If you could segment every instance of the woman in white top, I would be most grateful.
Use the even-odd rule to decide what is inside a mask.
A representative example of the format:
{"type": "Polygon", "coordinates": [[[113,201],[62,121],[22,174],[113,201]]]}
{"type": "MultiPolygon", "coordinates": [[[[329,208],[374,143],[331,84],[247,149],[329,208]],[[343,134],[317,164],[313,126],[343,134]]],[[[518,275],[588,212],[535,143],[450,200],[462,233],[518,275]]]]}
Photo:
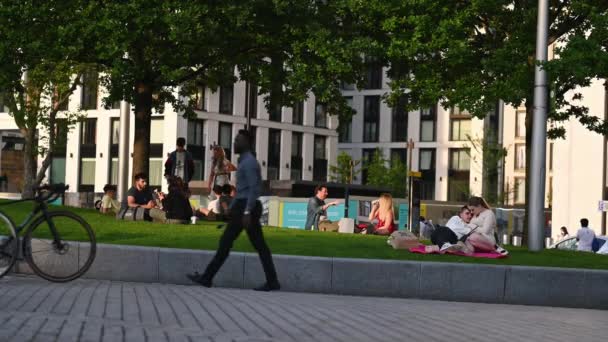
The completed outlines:
{"type": "Polygon", "coordinates": [[[474,232],[481,234],[489,241],[493,244],[496,244],[495,234],[497,225],[496,222],[496,218],[493,212],[487,203],[483,198],[479,197],[471,197],[468,202],[469,207],[473,213],[473,217],[470,222],[470,225],[477,228],[474,232]]]}
{"type": "Polygon", "coordinates": [[[561,241],[566,239],[570,237],[570,236],[566,227],[564,226],[562,226],[560,230],[561,230],[561,232],[558,236],[557,241],[561,241]]]}
{"type": "Polygon", "coordinates": [[[222,186],[225,184],[229,184],[230,180],[230,172],[236,171],[238,169],[226,158],[224,149],[218,145],[213,146],[213,155],[211,171],[208,187],[211,194],[212,190],[215,185],[222,186]]]}

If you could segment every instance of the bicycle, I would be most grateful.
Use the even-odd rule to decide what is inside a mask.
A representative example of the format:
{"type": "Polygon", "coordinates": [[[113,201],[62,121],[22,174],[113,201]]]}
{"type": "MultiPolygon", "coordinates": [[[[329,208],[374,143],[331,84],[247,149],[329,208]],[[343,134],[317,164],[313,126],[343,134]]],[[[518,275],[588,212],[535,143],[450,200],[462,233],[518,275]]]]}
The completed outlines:
{"type": "Polygon", "coordinates": [[[19,256],[19,245],[21,245],[22,256],[35,274],[47,280],[54,282],[65,282],[73,280],[84,274],[90,267],[95,259],[96,251],[96,238],[91,226],[81,217],[69,211],[48,211],[48,203],[54,201],[64,194],[69,187],[63,184],[55,184],[35,188],[36,196],[32,199],[24,199],[0,203],[1,206],[30,201],[35,203],[34,208],[20,225],[16,226],[12,219],[0,210],[0,278],[7,274],[15,264],[19,256]],[[19,236],[22,231],[26,231],[20,240],[19,236]]]}

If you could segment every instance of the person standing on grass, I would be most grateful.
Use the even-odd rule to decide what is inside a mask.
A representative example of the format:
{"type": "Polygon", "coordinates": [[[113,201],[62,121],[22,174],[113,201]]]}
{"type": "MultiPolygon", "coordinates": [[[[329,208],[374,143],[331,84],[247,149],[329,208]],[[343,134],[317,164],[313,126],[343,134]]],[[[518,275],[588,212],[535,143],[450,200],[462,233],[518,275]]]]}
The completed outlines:
{"type": "Polygon", "coordinates": [[[592,246],[595,239],[595,232],[588,227],[588,219],[584,218],[580,220],[581,226],[577,233],[576,237],[578,244],[577,250],[579,251],[592,252],[593,250],[592,246]]]}
{"type": "Polygon", "coordinates": [[[185,150],[186,141],[184,137],[179,137],[176,142],[176,150],[169,154],[169,156],[165,164],[165,177],[178,177],[182,179],[187,187],[194,174],[194,163],[191,153],[185,150]]]}
{"type": "Polygon", "coordinates": [[[230,206],[231,213],[229,223],[220,240],[218,249],[214,257],[207,267],[203,274],[195,273],[187,274],[188,278],[194,282],[206,287],[211,287],[213,279],[227,258],[234,242],[244,228],[250,241],[259,254],[266,278],[266,283],[253,290],[260,291],[268,291],[279,290],[280,286],[277,276],[271,253],[264,239],[260,222],[260,217],[262,213],[262,203],[258,200],[261,189],[261,173],[259,164],[251,152],[251,146],[252,138],[249,132],[245,130],[240,130],[234,141],[235,152],[240,155],[237,173],[237,193],[230,206]]]}

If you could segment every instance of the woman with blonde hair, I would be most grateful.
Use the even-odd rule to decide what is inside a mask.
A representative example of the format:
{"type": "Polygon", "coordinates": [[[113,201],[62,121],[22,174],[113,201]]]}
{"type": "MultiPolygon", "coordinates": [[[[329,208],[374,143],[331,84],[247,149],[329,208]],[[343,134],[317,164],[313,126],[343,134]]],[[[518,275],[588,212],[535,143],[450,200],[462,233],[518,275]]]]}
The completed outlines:
{"type": "Polygon", "coordinates": [[[213,154],[211,170],[208,187],[210,194],[212,194],[212,190],[216,184],[221,187],[226,184],[229,184],[230,180],[229,177],[231,172],[238,170],[226,157],[224,149],[218,145],[214,145],[212,148],[213,154]]]}
{"type": "Polygon", "coordinates": [[[361,232],[364,234],[389,235],[397,229],[394,220],[394,213],[392,196],[387,193],[383,193],[378,200],[372,201],[372,209],[369,216],[370,223],[377,219],[377,225],[370,224],[365,231],[361,232]]]}

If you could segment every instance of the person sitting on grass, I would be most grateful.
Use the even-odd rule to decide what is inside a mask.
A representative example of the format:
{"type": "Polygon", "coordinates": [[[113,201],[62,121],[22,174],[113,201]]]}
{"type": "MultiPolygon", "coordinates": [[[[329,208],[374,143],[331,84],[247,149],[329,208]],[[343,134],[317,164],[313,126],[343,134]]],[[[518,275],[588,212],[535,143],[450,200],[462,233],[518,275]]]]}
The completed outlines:
{"type": "MultiPolygon", "coordinates": [[[[308,202],[307,209],[307,216],[305,226],[305,230],[319,230],[320,223],[323,223],[325,225],[330,225],[335,223],[327,220],[327,209],[332,206],[338,205],[340,203],[336,201],[325,204],[325,200],[328,196],[327,186],[323,185],[319,185],[314,189],[315,196],[311,197],[308,202]]],[[[337,226],[337,222],[335,225],[337,226]]]]}
{"type": "Polygon", "coordinates": [[[386,235],[390,235],[397,229],[394,220],[394,213],[392,196],[387,193],[383,193],[378,200],[372,201],[372,209],[369,215],[370,222],[377,220],[377,225],[369,224],[367,229],[361,232],[363,234],[386,235]]]}
{"type": "Polygon", "coordinates": [[[493,252],[505,255],[509,252],[488,239],[485,235],[476,231],[480,228],[472,222],[473,211],[467,206],[463,206],[460,211],[459,215],[454,216],[445,224],[450,231],[446,231],[445,227],[438,227],[431,237],[431,240],[435,246],[430,246],[427,248],[433,251],[448,252],[462,252],[467,255],[471,255],[475,252],[493,252]]]}
{"type": "Polygon", "coordinates": [[[187,223],[193,214],[189,200],[184,190],[185,186],[184,182],[178,177],[173,177],[168,177],[169,185],[169,193],[165,195],[165,194],[159,191],[158,196],[162,204],[162,209],[151,209],[150,214],[154,219],[154,221],[173,223],[187,223]]]}
{"type": "Polygon", "coordinates": [[[230,205],[232,201],[232,197],[231,195],[233,187],[229,184],[225,184],[222,186],[214,185],[214,192],[217,199],[210,202],[207,208],[202,208],[198,209],[197,216],[204,218],[208,220],[215,220],[224,221],[228,219],[229,215],[230,205]]]}
{"type": "Polygon", "coordinates": [[[133,187],[128,190],[127,195],[125,199],[122,204],[123,207],[141,207],[147,209],[155,208],[156,206],[152,192],[147,184],[147,175],[144,173],[139,173],[134,176],[135,182],[133,187]]]}
{"type": "Polygon", "coordinates": [[[102,197],[100,211],[102,213],[113,213],[115,214],[119,212],[121,207],[120,203],[116,199],[116,186],[110,184],[106,184],[103,189],[105,195],[102,197]]]}

